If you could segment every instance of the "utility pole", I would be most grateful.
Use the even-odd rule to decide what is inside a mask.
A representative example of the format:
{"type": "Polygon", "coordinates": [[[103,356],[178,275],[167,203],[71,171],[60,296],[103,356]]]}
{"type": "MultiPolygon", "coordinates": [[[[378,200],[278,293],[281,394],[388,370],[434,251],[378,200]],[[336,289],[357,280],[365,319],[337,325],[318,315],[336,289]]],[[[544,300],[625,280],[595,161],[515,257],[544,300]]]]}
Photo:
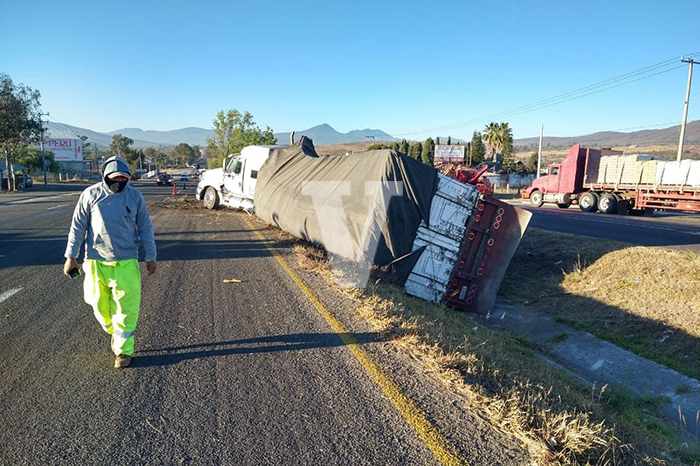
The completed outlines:
{"type": "Polygon", "coordinates": [[[694,63],[692,57],[686,59],[683,57],[681,57],[681,61],[689,64],[689,70],[687,86],[686,95],[684,105],[684,109],[683,118],[682,122],[680,135],[679,146],[677,156],[677,162],[681,162],[683,148],[684,144],[684,140],[687,118],[689,102],[691,85],[693,65],[694,63]]]}
{"type": "MultiPolygon", "coordinates": [[[[44,122],[41,118],[41,144],[42,158],[42,162],[44,182],[44,186],[47,186],[47,168],[45,155],[44,136],[44,122]]],[[[50,113],[40,114],[40,118],[44,116],[49,116],[50,113]]]]}
{"type": "Polygon", "coordinates": [[[543,130],[543,124],[541,124],[540,138],[539,141],[538,157],[537,168],[536,178],[540,177],[541,169],[541,158],[542,150],[543,130]]]}

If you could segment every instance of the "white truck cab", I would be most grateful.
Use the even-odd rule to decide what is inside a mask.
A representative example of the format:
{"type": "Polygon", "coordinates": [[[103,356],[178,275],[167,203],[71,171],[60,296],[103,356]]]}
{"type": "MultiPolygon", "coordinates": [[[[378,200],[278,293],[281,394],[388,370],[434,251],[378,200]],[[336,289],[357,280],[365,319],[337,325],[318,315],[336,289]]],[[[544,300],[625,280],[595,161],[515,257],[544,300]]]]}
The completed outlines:
{"type": "Polygon", "coordinates": [[[248,146],[242,149],[240,154],[231,154],[224,159],[222,168],[207,170],[201,175],[196,192],[197,199],[202,200],[206,208],[213,209],[221,205],[251,211],[253,207],[253,201],[258,172],[273,150],[280,148],[285,146],[248,146]]]}

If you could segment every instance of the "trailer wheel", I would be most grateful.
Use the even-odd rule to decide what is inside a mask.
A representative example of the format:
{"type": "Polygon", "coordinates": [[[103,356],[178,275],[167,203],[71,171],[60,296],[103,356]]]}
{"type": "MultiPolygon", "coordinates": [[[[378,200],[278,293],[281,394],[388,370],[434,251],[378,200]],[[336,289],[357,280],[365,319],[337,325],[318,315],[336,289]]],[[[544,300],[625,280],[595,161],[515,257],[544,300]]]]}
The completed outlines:
{"type": "Polygon", "coordinates": [[[579,206],[582,212],[596,212],[598,203],[598,198],[596,194],[592,192],[587,192],[582,195],[579,200],[579,206]]]}
{"type": "Polygon", "coordinates": [[[608,214],[617,212],[617,198],[612,194],[608,193],[604,193],[600,198],[598,205],[598,210],[602,212],[608,214]]]}
{"type": "Polygon", "coordinates": [[[530,198],[531,204],[535,207],[541,207],[544,203],[542,191],[536,190],[530,194],[530,198]]]}
{"type": "Polygon", "coordinates": [[[203,200],[204,200],[204,206],[208,209],[214,209],[218,207],[219,203],[219,199],[218,194],[214,187],[208,187],[205,192],[203,200]]]}

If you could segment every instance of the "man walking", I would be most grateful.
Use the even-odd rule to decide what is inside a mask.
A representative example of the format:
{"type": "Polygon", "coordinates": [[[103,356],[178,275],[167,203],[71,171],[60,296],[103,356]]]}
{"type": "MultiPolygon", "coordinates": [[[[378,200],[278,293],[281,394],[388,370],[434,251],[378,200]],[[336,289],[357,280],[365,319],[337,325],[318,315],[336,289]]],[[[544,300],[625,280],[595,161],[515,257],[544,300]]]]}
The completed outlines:
{"type": "Polygon", "coordinates": [[[138,261],[139,241],[143,244],[145,251],[146,267],[150,275],[156,272],[156,249],[152,227],[144,199],[140,192],[129,185],[130,169],[127,163],[119,157],[112,157],[103,164],[102,181],[87,188],[80,196],[73,215],[65,255],[64,274],[68,275],[71,270],[78,267],[77,259],[81,245],[85,241],[85,260],[83,264],[84,279],[84,300],[93,307],[95,317],[106,332],[111,335],[111,348],[116,356],[114,368],[123,368],[129,366],[134,349],[134,333],[138,319],[141,296],[141,278],[138,261]]]}

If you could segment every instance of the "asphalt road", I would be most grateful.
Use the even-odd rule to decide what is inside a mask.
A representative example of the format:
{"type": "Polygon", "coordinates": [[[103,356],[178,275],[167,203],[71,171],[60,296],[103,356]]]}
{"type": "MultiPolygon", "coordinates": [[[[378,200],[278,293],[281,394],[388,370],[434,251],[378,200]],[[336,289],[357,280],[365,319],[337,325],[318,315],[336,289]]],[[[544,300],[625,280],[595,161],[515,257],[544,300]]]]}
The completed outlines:
{"type": "Polygon", "coordinates": [[[670,246],[689,250],[700,251],[700,214],[687,214],[656,212],[652,217],[635,217],[597,213],[587,213],[581,212],[577,205],[566,209],[560,209],[553,205],[546,204],[539,208],[532,207],[529,201],[510,200],[509,203],[527,210],[533,213],[529,226],[554,231],[626,242],[637,245],[650,246],[670,246]]]}
{"type": "MultiPolygon", "coordinates": [[[[142,182],[136,184],[146,197],[154,225],[159,257],[157,274],[148,277],[142,263],[143,299],[132,368],[113,370],[109,341],[82,300],[81,279],[72,281],[60,274],[70,216],[82,186],[60,187],[27,195],[7,194],[0,196],[0,399],[0,463],[16,465],[57,464],[190,464],[197,465],[260,464],[376,464],[380,465],[439,464],[436,457],[304,295],[239,215],[199,210],[162,209],[153,205],[171,192],[142,182]],[[241,284],[223,284],[224,278],[240,278],[241,284]]],[[[415,373],[403,366],[400,360],[385,370],[428,414],[470,464],[524,464],[527,460],[518,443],[493,431],[480,418],[457,408],[459,401],[437,391],[438,384],[402,374],[415,373]]],[[[369,330],[354,337],[385,361],[387,343],[369,330]]]]}

